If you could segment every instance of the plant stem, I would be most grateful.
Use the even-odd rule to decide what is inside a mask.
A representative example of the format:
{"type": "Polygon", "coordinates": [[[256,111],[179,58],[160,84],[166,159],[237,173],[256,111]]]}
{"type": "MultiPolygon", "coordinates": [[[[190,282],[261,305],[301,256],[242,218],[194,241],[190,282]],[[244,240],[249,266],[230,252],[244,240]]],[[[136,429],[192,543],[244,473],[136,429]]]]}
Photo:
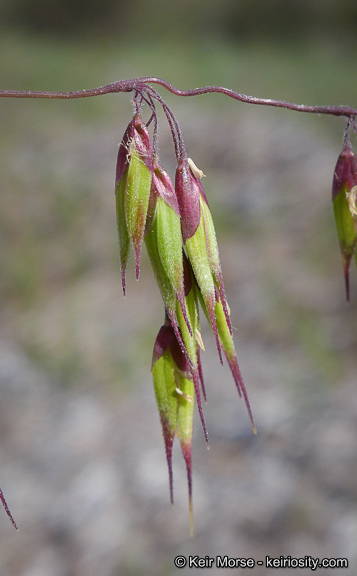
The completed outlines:
{"type": "Polygon", "coordinates": [[[119,81],[100,87],[87,90],[64,92],[0,90],[0,97],[19,98],[73,99],[98,96],[111,93],[131,92],[137,90],[139,93],[144,87],[148,88],[152,84],[158,84],[174,95],[186,97],[214,93],[222,94],[239,101],[251,104],[282,108],[294,111],[307,113],[322,114],[337,116],[353,117],[357,115],[357,109],[347,106],[314,106],[299,104],[273,99],[256,97],[239,93],[233,90],[219,86],[208,86],[187,90],[180,90],[168,82],[158,77],[143,77],[141,78],[119,81]]]}

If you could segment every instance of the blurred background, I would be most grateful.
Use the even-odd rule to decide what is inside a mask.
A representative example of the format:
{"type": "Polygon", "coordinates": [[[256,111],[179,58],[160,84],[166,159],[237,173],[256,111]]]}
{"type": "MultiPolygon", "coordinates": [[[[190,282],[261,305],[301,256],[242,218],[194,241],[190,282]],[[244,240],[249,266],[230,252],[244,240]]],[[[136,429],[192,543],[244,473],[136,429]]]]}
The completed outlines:
{"type": "MultiPolygon", "coordinates": [[[[0,509],[0,573],[9,576],[100,576],[172,575],[179,572],[172,563],[176,555],[248,557],[264,561],[266,556],[347,557],[350,564],[344,575],[357,573],[357,391],[357,274],[351,267],[351,303],[346,305],[342,270],[330,199],[334,167],[342,145],[344,120],[256,107],[212,95],[187,100],[160,92],[179,120],[189,155],[207,176],[204,183],[215,220],[238,355],[258,429],[255,438],[227,367],[221,367],[207,325],[202,330],[207,351],[202,357],[209,403],[204,407],[212,449],[207,452],[197,418],[193,452],[195,535],[189,538],[185,468],[177,448],[174,461],[176,508],[170,507],[165,456],[150,374],[153,343],[163,320],[163,307],[145,254],[139,283],[134,280],[133,257],[128,272],[127,297],[122,297],[115,221],[114,177],[117,148],[133,111],[128,93],[74,101],[0,100],[0,395],[0,483],[20,529],[17,534],[0,509]]],[[[177,4],[158,0],[101,0],[0,0],[0,88],[30,90],[79,90],[144,75],[160,76],[182,89],[216,83],[250,94],[311,104],[357,104],[356,56],[357,4],[351,0],[260,0],[182,0],[177,4]]],[[[175,165],[168,127],[161,115],[159,143],[164,164],[173,177],[175,165]]],[[[271,571],[256,567],[251,574],[264,575],[271,571]]],[[[213,567],[208,574],[222,573],[213,567]]]]}

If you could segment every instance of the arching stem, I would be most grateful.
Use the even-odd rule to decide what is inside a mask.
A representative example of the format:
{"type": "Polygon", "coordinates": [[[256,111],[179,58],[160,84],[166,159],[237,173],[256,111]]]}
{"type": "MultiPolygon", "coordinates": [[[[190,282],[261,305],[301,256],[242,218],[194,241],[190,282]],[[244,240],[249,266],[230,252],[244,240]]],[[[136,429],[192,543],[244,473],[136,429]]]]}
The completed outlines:
{"type": "Polygon", "coordinates": [[[168,82],[158,77],[140,77],[142,78],[124,80],[112,83],[101,87],[79,91],[58,92],[36,91],[0,90],[0,97],[19,98],[73,99],[91,97],[114,93],[129,92],[142,89],[153,84],[158,84],[171,93],[175,95],[184,97],[195,96],[212,93],[222,94],[239,101],[251,104],[263,106],[277,107],[299,112],[337,116],[353,117],[357,115],[357,109],[347,106],[319,106],[299,104],[267,98],[262,98],[243,94],[221,86],[208,86],[187,90],[178,89],[168,82]]]}

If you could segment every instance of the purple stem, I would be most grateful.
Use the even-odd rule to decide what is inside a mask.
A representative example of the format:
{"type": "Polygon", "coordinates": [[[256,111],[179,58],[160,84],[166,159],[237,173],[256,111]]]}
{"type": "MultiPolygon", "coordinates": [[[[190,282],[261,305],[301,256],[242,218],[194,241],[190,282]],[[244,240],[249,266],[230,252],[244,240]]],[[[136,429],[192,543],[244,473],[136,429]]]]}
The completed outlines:
{"type": "Polygon", "coordinates": [[[211,93],[217,93],[225,95],[239,101],[257,105],[277,107],[300,112],[331,115],[338,116],[353,117],[357,115],[357,110],[348,106],[313,106],[293,103],[279,100],[249,96],[221,86],[208,86],[187,90],[181,90],[175,87],[168,82],[158,77],[143,77],[141,78],[124,80],[112,83],[105,86],[87,90],[63,92],[33,91],[0,90],[0,97],[19,98],[69,99],[91,97],[112,93],[129,92],[136,90],[140,92],[145,86],[146,90],[150,84],[157,84],[161,86],[171,93],[178,96],[193,96],[211,93]]]}

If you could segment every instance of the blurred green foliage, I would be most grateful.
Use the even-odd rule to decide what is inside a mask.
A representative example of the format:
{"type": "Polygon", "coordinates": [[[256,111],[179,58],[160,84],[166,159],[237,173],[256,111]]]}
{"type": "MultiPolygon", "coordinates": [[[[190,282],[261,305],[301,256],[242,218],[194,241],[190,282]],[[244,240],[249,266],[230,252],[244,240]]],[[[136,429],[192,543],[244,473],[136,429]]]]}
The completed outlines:
{"type": "Polygon", "coordinates": [[[78,35],[95,32],[97,35],[114,37],[120,35],[128,39],[134,37],[149,40],[158,35],[163,39],[170,38],[174,41],[183,35],[218,36],[244,42],[262,40],[266,41],[271,38],[294,42],[309,39],[322,39],[341,42],[345,40],[354,41],[357,18],[357,4],[352,0],[300,0],[296,2],[285,0],[209,0],[182,0],[178,2],[167,2],[167,0],[131,0],[127,2],[120,0],[35,0],[3,0],[0,4],[0,20],[4,26],[9,24],[32,31],[63,35],[78,35]]]}

